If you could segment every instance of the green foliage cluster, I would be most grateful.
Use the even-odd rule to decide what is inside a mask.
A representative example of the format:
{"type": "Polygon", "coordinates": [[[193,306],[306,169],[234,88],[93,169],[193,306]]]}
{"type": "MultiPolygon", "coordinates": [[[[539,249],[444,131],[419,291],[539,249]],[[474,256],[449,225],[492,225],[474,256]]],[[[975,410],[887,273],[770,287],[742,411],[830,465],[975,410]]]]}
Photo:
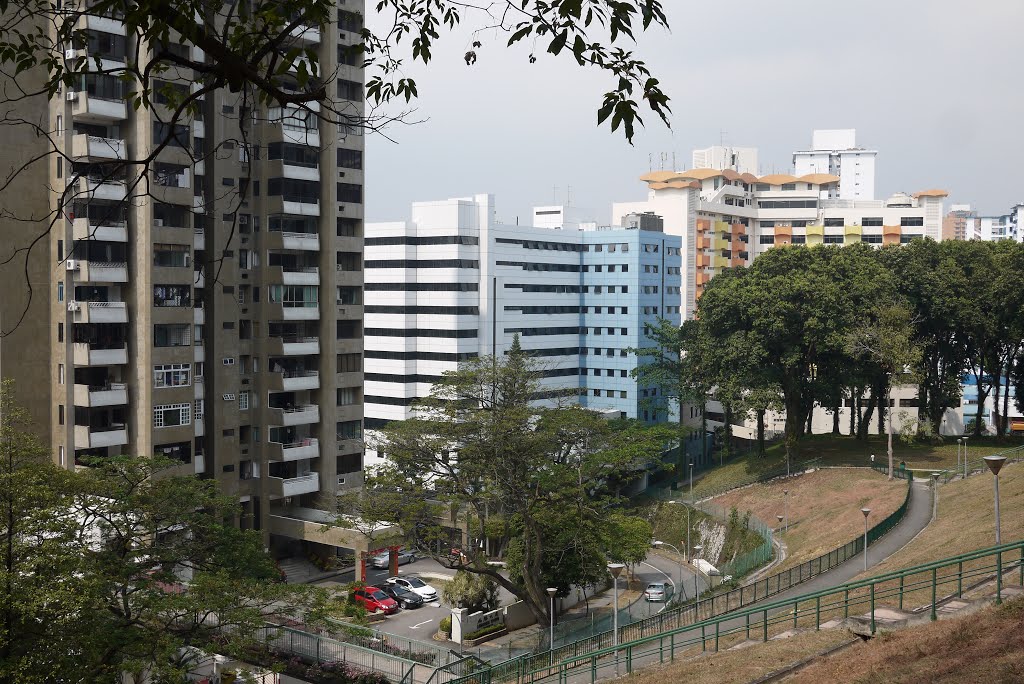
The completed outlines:
{"type": "Polygon", "coordinates": [[[463,636],[463,641],[476,639],[505,630],[504,624],[499,623],[471,632],[463,636]]]}
{"type": "MultiPolygon", "coordinates": [[[[918,408],[912,409],[921,433],[937,434],[945,409],[959,405],[961,376],[976,369],[980,418],[986,398],[991,395],[1000,407],[997,434],[1005,434],[1009,394],[1006,389],[1008,375],[1024,391],[1024,245],[1010,241],[996,243],[952,241],[919,240],[876,250],[865,244],[773,249],[761,255],[747,268],[727,269],[710,281],[699,302],[695,319],[678,328],[664,323],[659,331],[661,350],[648,353],[654,363],[641,367],[641,374],[665,387],[672,396],[688,399],[713,395],[725,408],[727,426],[731,415],[756,414],[761,435],[766,408],[786,411],[785,439],[788,459],[796,458],[814,405],[833,410],[835,434],[847,427],[839,424],[839,406],[853,405],[849,432],[864,440],[873,411],[890,430],[894,418],[886,400],[894,384],[916,384],[918,389],[918,408]]],[[[979,435],[983,424],[976,419],[971,428],[979,435]]]]}
{"type": "Polygon", "coordinates": [[[439,624],[439,631],[445,634],[451,634],[452,630],[452,620],[451,616],[447,616],[442,618],[439,624]]]}
{"type": "Polygon", "coordinates": [[[26,431],[22,413],[8,401],[6,391],[0,405],[3,418],[0,436],[0,680],[24,683],[66,681],[120,681],[121,675],[145,675],[156,681],[180,680],[197,654],[186,645],[232,655],[258,642],[259,633],[269,621],[295,620],[314,624],[326,614],[329,602],[325,592],[315,588],[283,584],[257,532],[238,530],[231,521],[240,512],[236,499],[218,494],[214,481],[173,474],[180,463],[160,458],[106,458],[73,472],[53,465],[46,450],[26,431]]]}
{"type": "Polygon", "coordinates": [[[536,406],[534,400],[540,390],[538,365],[522,350],[517,339],[507,355],[499,358],[482,357],[464,363],[432,388],[430,397],[417,405],[419,418],[394,422],[383,429],[375,447],[388,455],[388,463],[369,475],[359,514],[366,521],[382,520],[416,532],[418,550],[466,573],[487,576],[526,603],[541,622],[547,621],[547,587],[556,587],[563,596],[573,587],[604,583],[609,560],[632,564],[646,557],[652,533],[646,520],[628,514],[624,508],[626,488],[651,468],[652,455],[659,454],[673,432],[664,426],[648,427],[634,421],[609,421],[571,401],[568,405],[536,406]],[[494,552],[506,562],[507,576],[488,563],[481,547],[451,550],[452,527],[460,516],[471,522],[470,536],[480,540],[486,530],[494,552]]]}
{"type": "Polygon", "coordinates": [[[495,610],[499,605],[499,587],[493,578],[484,575],[458,570],[455,575],[453,580],[447,583],[442,591],[442,598],[445,603],[453,607],[470,609],[470,612],[495,610]]]}

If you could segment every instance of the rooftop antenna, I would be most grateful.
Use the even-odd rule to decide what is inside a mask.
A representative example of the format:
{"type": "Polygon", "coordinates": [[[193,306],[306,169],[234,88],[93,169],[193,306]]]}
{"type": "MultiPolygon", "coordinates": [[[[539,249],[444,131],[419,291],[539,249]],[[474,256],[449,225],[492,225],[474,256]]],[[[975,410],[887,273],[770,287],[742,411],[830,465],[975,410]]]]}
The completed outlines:
{"type": "Polygon", "coordinates": [[[552,204],[555,205],[557,204],[557,196],[558,186],[553,186],[552,204]]]}
{"type": "Polygon", "coordinates": [[[672,153],[672,169],[674,172],[677,168],[676,161],[676,154],[674,150],[672,153]]]}
{"type": "Polygon", "coordinates": [[[653,172],[653,154],[649,152],[649,172],[653,172]]]}
{"type": "Polygon", "coordinates": [[[720,129],[720,146],[725,146],[725,141],[727,133],[724,129],[720,129]]]}
{"type": "Polygon", "coordinates": [[[567,185],[567,191],[566,206],[571,208],[572,204],[571,185],[567,185]]]}

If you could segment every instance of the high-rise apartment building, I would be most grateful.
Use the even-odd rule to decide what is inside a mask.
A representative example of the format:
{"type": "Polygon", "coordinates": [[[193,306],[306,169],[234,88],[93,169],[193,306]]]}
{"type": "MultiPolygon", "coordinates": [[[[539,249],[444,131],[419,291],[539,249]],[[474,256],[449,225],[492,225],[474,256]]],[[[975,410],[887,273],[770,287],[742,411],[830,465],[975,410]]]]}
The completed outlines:
{"type": "MultiPolygon", "coordinates": [[[[195,92],[192,71],[178,66],[153,79],[153,107],[134,109],[126,102],[125,83],[114,74],[90,74],[52,100],[28,103],[55,139],[59,151],[20,180],[4,204],[43,219],[36,223],[0,218],[6,250],[43,236],[27,262],[33,297],[24,318],[2,344],[2,376],[16,380],[16,398],[25,405],[59,464],[70,469],[110,455],[165,455],[182,463],[179,471],[217,480],[222,490],[242,502],[241,526],[262,530],[269,545],[288,547],[304,535],[311,544],[320,542],[303,523],[332,500],[338,488],[361,482],[363,139],[359,129],[297,107],[255,106],[227,89],[205,95],[197,115],[174,122],[160,91],[195,92]],[[155,151],[146,177],[124,159],[140,159],[155,151]],[[47,235],[47,216],[58,218],[47,235]]],[[[363,63],[344,47],[360,43],[363,0],[341,2],[336,25],[300,27],[293,34],[296,46],[315,49],[336,110],[360,117],[363,111],[363,63]]],[[[107,70],[135,61],[137,48],[116,16],[82,16],[89,44],[80,54],[98,55],[107,70]]],[[[16,259],[3,267],[2,327],[10,331],[29,298],[23,262],[16,259]]],[[[48,151],[45,138],[20,136],[12,126],[0,129],[4,148],[26,159],[48,151]]],[[[171,43],[164,48],[200,61],[209,58],[199,50],[171,43]]]]}
{"type": "Polygon", "coordinates": [[[813,130],[811,149],[793,152],[794,175],[798,177],[814,174],[828,174],[839,178],[838,183],[822,189],[824,199],[861,200],[875,200],[875,163],[878,151],[861,148],[856,145],[856,129],[813,130]]]}
{"type": "Polygon", "coordinates": [[[942,238],[948,240],[968,240],[975,234],[978,215],[969,204],[952,204],[948,214],[944,217],[942,227],[942,238]]]}
{"type": "Polygon", "coordinates": [[[649,185],[647,200],[613,204],[612,216],[651,211],[663,218],[665,232],[682,237],[683,255],[682,305],[684,317],[691,317],[705,285],[722,268],[745,265],[766,249],[785,245],[848,244],[859,242],[878,245],[906,243],[920,236],[941,240],[942,204],[946,191],[928,190],[910,195],[898,192],[886,200],[851,200],[827,199],[840,178],[827,174],[809,174],[801,177],[779,174],[758,177],[729,170],[697,169],[682,172],[658,171],[640,177],[649,185]]]}
{"type": "Polygon", "coordinates": [[[501,225],[495,221],[493,196],[479,195],[469,198],[413,203],[410,221],[366,224],[366,347],[365,404],[367,429],[413,416],[412,402],[427,396],[444,372],[456,370],[460,362],[481,356],[506,354],[517,334],[524,349],[538,360],[542,375],[538,400],[570,400],[607,415],[664,421],[667,412],[654,387],[639,386],[632,373],[641,360],[628,350],[649,345],[643,329],[661,317],[679,323],[680,271],[680,238],[662,232],[658,216],[621,217],[629,227],[602,227],[588,221],[573,229],[501,225]]]}

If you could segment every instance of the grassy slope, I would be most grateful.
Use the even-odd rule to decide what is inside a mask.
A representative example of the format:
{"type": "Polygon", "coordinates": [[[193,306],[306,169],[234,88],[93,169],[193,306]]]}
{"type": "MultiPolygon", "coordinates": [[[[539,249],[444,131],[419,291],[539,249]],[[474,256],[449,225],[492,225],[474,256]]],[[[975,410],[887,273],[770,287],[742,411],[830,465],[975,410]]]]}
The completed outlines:
{"type": "MultiPolygon", "coordinates": [[[[821,457],[825,465],[869,465],[871,453],[876,454],[876,460],[883,463],[887,461],[886,436],[871,435],[867,441],[859,441],[847,436],[818,435],[804,438],[801,443],[800,461],[821,457]]],[[[709,471],[694,484],[694,494],[698,497],[705,493],[716,492],[731,484],[748,481],[752,477],[785,464],[785,449],[783,443],[775,443],[768,447],[766,455],[762,457],[752,453],[735,459],[709,471]]],[[[905,461],[908,468],[926,470],[955,467],[957,463],[957,442],[948,438],[946,443],[938,445],[924,444],[902,444],[894,440],[894,457],[897,467],[900,461],[905,461]]],[[[998,441],[993,438],[969,439],[969,456],[973,459],[1024,443],[1020,437],[998,441]]]]}
{"type": "Polygon", "coordinates": [[[885,476],[871,470],[850,468],[822,470],[792,478],[742,488],[713,499],[714,503],[727,508],[734,506],[741,512],[749,510],[757,517],[773,526],[777,524],[776,516],[784,514],[783,489],[788,490],[789,531],[781,535],[787,547],[787,558],[775,571],[793,567],[843,545],[862,533],[864,519],[859,510],[865,506],[872,509],[872,520],[878,522],[898,508],[905,499],[907,484],[903,481],[887,481],[885,476]]]}
{"type": "MultiPolygon", "coordinates": [[[[870,576],[918,565],[994,545],[993,477],[983,472],[964,480],[955,481],[939,487],[938,517],[910,543],[871,571],[870,576]]],[[[1010,464],[1003,469],[1000,476],[1001,521],[1003,542],[1009,542],[1024,539],[1024,464],[1010,464]]]]}
{"type": "Polygon", "coordinates": [[[1024,682],[1024,599],[1016,599],[998,607],[992,607],[971,615],[944,620],[921,627],[889,633],[866,643],[859,644],[814,664],[785,681],[797,684],[819,684],[823,682],[846,682],[850,684],[915,684],[922,681],[937,684],[951,684],[965,682],[1024,682]]]}

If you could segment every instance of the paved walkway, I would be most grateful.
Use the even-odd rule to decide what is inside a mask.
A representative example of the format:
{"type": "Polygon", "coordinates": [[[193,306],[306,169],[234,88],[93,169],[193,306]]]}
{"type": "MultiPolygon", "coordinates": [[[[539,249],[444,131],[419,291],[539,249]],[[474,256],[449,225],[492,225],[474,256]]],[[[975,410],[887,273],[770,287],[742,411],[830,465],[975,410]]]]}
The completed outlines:
{"type": "MultiPolygon", "coordinates": [[[[932,506],[932,494],[930,485],[925,482],[915,482],[912,486],[907,513],[901,522],[868,550],[868,568],[876,566],[908,543],[931,522],[932,506]]],[[[857,555],[843,564],[792,588],[767,598],[763,603],[772,603],[831,588],[849,581],[864,571],[864,555],[857,555]]],[[[590,668],[584,667],[568,672],[561,682],[589,682],[591,678],[590,668]]],[[[656,653],[643,657],[633,657],[633,669],[659,663],[659,657],[656,653]]],[[[598,680],[609,679],[615,676],[608,660],[603,663],[597,674],[598,680]]],[[[746,621],[743,617],[721,623],[722,631],[742,626],[746,621]]],[[[700,629],[694,629],[678,633],[681,640],[700,635],[700,629]]],[[[780,608],[772,613],[790,612],[788,608],[780,608]]],[[[620,667],[625,673],[625,664],[620,667]]]]}

